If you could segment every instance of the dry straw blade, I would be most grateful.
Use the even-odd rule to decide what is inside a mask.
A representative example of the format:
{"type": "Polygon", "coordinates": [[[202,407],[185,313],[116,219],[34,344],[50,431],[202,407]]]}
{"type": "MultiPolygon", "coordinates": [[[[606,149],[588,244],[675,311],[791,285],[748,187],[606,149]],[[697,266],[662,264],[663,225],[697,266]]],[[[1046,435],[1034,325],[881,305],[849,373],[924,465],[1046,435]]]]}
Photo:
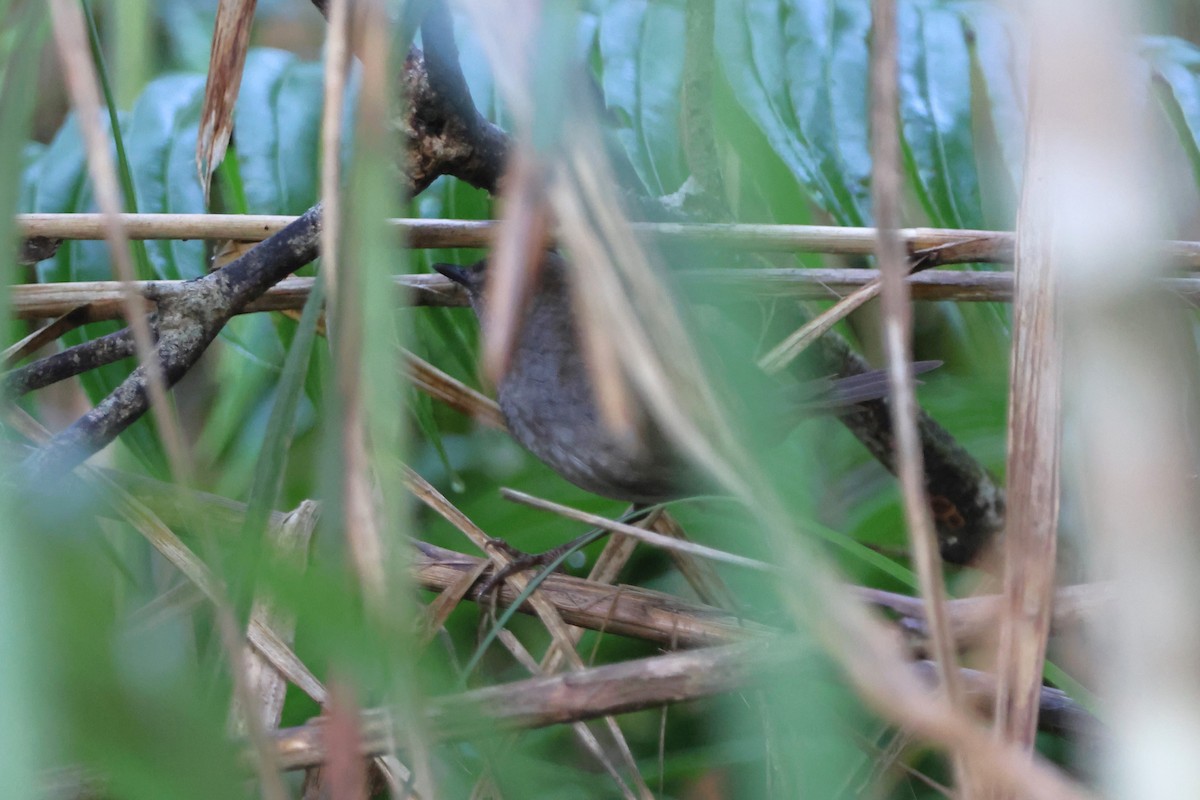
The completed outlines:
{"type": "Polygon", "coordinates": [[[207,205],[212,175],[223,159],[233,131],[233,114],[241,83],[257,0],[220,0],[217,12],[196,148],[196,167],[207,205]]]}

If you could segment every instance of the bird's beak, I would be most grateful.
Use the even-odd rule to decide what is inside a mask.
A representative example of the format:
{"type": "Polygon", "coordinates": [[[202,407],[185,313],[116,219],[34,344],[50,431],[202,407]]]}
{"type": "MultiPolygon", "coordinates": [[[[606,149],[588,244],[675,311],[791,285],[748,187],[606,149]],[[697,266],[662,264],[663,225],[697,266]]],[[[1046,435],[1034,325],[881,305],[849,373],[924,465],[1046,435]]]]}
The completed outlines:
{"type": "Polygon", "coordinates": [[[432,265],[435,270],[452,281],[461,285],[469,288],[471,281],[471,277],[469,269],[456,264],[446,263],[436,263],[432,265]]]}

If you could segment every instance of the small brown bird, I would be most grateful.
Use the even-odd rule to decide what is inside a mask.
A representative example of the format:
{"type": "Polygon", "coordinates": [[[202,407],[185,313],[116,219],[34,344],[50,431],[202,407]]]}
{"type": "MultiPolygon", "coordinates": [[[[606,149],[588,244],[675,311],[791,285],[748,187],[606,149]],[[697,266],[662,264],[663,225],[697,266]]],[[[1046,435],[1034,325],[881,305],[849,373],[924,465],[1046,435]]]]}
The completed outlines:
{"type": "MultiPolygon", "coordinates": [[[[633,442],[612,432],[601,417],[574,317],[566,261],[557,254],[548,251],[514,348],[511,363],[497,389],[499,404],[513,438],[565,479],[592,493],[637,504],[652,505],[704,490],[705,484],[646,413],[639,422],[640,436],[633,442]]],[[[798,421],[806,413],[834,412],[887,394],[886,375],[877,371],[836,380],[816,382],[802,403],[785,417],[798,421]]],[[[434,264],[436,271],[465,288],[475,313],[482,318],[487,259],[466,268],[452,264],[434,264]]],[[[937,362],[924,362],[915,366],[919,372],[934,367],[937,362]]]]}

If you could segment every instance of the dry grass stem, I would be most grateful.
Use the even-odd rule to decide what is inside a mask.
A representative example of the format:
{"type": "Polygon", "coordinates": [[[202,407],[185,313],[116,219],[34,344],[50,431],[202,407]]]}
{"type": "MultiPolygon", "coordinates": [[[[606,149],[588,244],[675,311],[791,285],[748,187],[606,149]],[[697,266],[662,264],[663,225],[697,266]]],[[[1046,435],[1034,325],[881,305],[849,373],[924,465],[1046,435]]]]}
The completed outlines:
{"type": "Polygon", "coordinates": [[[501,492],[505,499],[572,519],[615,533],[619,533],[669,551],[674,551],[718,562],[735,565],[762,572],[777,573],[776,568],[763,562],[661,534],[566,506],[512,489],[502,488],[501,492]]]}
{"type": "Polygon", "coordinates": [[[320,192],[324,215],[321,233],[321,271],[328,298],[326,316],[332,320],[334,315],[328,309],[337,309],[339,282],[341,233],[343,220],[341,197],[342,177],[341,173],[343,136],[342,125],[349,58],[349,0],[329,0],[326,6],[328,19],[325,44],[323,78],[324,99],[321,121],[321,157],[320,192]]]}
{"type": "Polygon", "coordinates": [[[878,295],[881,288],[880,280],[876,279],[863,285],[838,301],[834,306],[808,322],[783,340],[758,361],[758,366],[769,374],[775,374],[784,368],[803,352],[813,342],[854,311],[878,295]]]}
{"type": "Polygon", "coordinates": [[[96,201],[101,210],[98,216],[101,236],[107,242],[113,268],[121,282],[125,316],[132,331],[140,367],[146,374],[151,410],[174,474],[185,483],[189,474],[186,446],[173,406],[168,402],[165,379],[160,366],[148,321],[143,312],[143,303],[134,286],[136,274],[130,255],[129,242],[122,225],[122,200],[108,135],[101,127],[103,106],[81,6],[71,0],[51,0],[50,8],[55,38],[69,95],[77,113],[84,141],[89,175],[92,181],[96,201]]]}
{"type": "MultiPolygon", "coordinates": [[[[868,691],[868,685],[855,681],[867,697],[913,727],[916,731],[948,746],[983,748],[985,759],[997,764],[998,780],[1027,788],[1033,797],[1081,797],[1069,785],[1038,761],[1027,771],[1013,768],[1012,756],[1005,756],[985,734],[980,738],[968,732],[974,729],[957,722],[920,690],[907,701],[904,689],[897,689],[895,673],[884,672],[877,675],[880,680],[877,690],[868,691]],[[1011,770],[1011,778],[1002,773],[1006,769],[1011,770]]],[[[622,587],[619,598],[610,587],[597,587],[590,601],[586,594],[572,601],[576,608],[592,611],[593,625],[617,632],[623,625],[629,633],[629,624],[649,630],[639,609],[632,620],[627,612],[638,607],[637,598],[655,595],[633,587],[622,587]],[[604,595],[618,603],[615,613],[598,605],[604,595]]],[[[710,641],[725,635],[721,629],[737,636],[740,625],[735,620],[713,629],[706,615],[716,612],[707,612],[689,623],[687,616],[672,615],[670,608],[688,607],[673,598],[663,597],[664,606],[658,606],[669,613],[662,623],[652,626],[665,633],[667,639],[678,637],[681,643],[686,643],[690,631],[709,630],[703,640],[710,641]]],[[[443,586],[458,578],[458,569],[473,569],[477,560],[423,545],[422,549],[439,556],[440,563],[435,566],[425,562],[419,569],[427,585],[443,586]]],[[[537,593],[544,595],[560,586],[586,588],[589,582],[562,576],[551,576],[537,593]]],[[[504,602],[510,602],[516,597],[516,588],[506,586],[501,589],[504,602]]],[[[216,510],[237,505],[225,501],[217,504],[216,510]]],[[[583,617],[572,621],[584,623],[583,617]]],[[[479,541],[487,541],[480,533],[479,541]]]]}
{"type": "MultiPolygon", "coordinates": [[[[529,728],[576,722],[601,716],[695,700],[716,694],[745,690],[757,676],[782,674],[794,662],[795,654],[783,641],[758,641],[652,657],[478,689],[432,700],[427,710],[428,725],[434,738],[448,740],[503,728],[529,728]]],[[[1038,800],[1081,800],[1088,797],[1046,771],[1044,763],[1027,764],[1012,751],[1004,751],[1010,756],[995,765],[997,772],[988,771],[998,786],[1016,786],[1038,800]],[[1002,764],[1012,769],[1007,773],[998,771],[1002,764]]],[[[326,754],[319,741],[323,722],[319,719],[297,728],[280,731],[276,741],[286,768],[295,769],[321,764],[326,754]]],[[[385,722],[378,712],[367,711],[363,720],[366,753],[380,752],[389,733],[385,722]]],[[[967,670],[963,673],[973,699],[981,704],[989,703],[993,686],[989,677],[967,670]]],[[[914,680],[923,680],[932,672],[923,665],[905,667],[914,680]]]]}
{"type": "MultiPolygon", "coordinates": [[[[1112,583],[1078,584],[1060,588],[1050,602],[1052,629],[1065,629],[1073,626],[1096,621],[1111,613],[1117,600],[1112,583]]],[[[949,600],[946,604],[954,640],[961,650],[981,644],[994,637],[1005,603],[1005,596],[997,594],[949,600]]],[[[921,599],[868,587],[854,587],[854,593],[866,602],[894,612],[917,627],[918,631],[924,626],[926,618],[925,604],[921,599]]]]}
{"type": "Polygon", "coordinates": [[[479,559],[474,568],[464,571],[452,582],[445,586],[434,600],[427,606],[418,637],[418,645],[422,648],[426,647],[434,638],[452,613],[466,596],[473,585],[477,582],[492,564],[485,559],[479,559]]]}
{"type": "Polygon", "coordinates": [[[1158,125],[1166,124],[1147,100],[1147,76],[1130,69],[1130,55],[1144,38],[1142,6],[1125,0],[1075,1],[1024,6],[1033,36],[1034,111],[1043,115],[1045,215],[1062,292],[1065,386],[1073,458],[1066,473],[1085,538],[1092,575],[1113,582],[1120,600],[1090,633],[1088,652],[1115,736],[1100,758],[1109,796],[1200,796],[1200,769],[1193,754],[1200,748],[1200,582],[1200,518],[1197,383],[1196,314],[1163,294],[1155,285],[1168,268],[1146,248],[1170,226],[1186,224],[1176,205],[1186,196],[1172,183],[1177,166],[1158,125]]]}
{"type": "MultiPolygon", "coordinates": [[[[669,703],[696,699],[740,688],[764,661],[762,643],[743,644],[641,659],[488,687],[430,701],[426,721],[434,738],[453,739],[498,728],[527,728],[580,721],[669,703]]],[[[280,731],[276,742],[289,770],[320,764],[325,758],[325,749],[319,744],[321,723],[317,721],[301,728],[280,731]]],[[[387,731],[377,712],[366,712],[363,723],[367,754],[377,752],[387,731]]]]}
{"type": "MultiPolygon", "coordinates": [[[[731,642],[765,629],[753,623],[743,621],[717,608],[690,603],[674,596],[634,586],[615,587],[594,581],[555,573],[547,577],[537,588],[569,624],[622,636],[631,636],[669,647],[673,643],[686,648],[731,642]]],[[[416,582],[427,589],[439,591],[453,584],[478,567],[482,559],[423,544],[414,565],[416,582]]],[[[498,599],[501,605],[511,605],[520,593],[513,586],[504,585],[499,588],[498,599]]],[[[474,589],[467,595],[470,599],[481,601],[474,589]]],[[[521,609],[523,613],[535,613],[531,605],[521,609]]]]}
{"type": "MultiPolygon", "coordinates": [[[[912,554],[928,616],[931,646],[951,708],[963,709],[963,692],[959,678],[956,650],[945,605],[946,595],[939,544],[926,489],[924,460],[918,428],[912,360],[912,307],[905,279],[910,271],[907,253],[899,233],[902,191],[899,114],[897,10],[893,0],[873,0],[870,58],[870,131],[872,206],[877,226],[876,258],[880,268],[884,343],[890,388],[889,406],[895,439],[896,463],[912,554]]],[[[957,784],[964,798],[976,798],[980,787],[968,753],[954,752],[957,784]]]]}
{"type": "Polygon", "coordinates": [[[367,786],[366,763],[361,756],[363,748],[359,709],[354,697],[354,692],[346,682],[335,678],[332,682],[331,700],[327,708],[323,727],[327,756],[318,780],[322,788],[318,796],[326,796],[333,800],[362,800],[370,797],[367,786]]]}
{"type": "MultiPolygon", "coordinates": [[[[648,334],[638,312],[639,301],[646,302],[648,298],[634,298],[632,291],[623,286],[618,271],[618,256],[609,250],[609,244],[595,227],[595,215],[589,212],[565,165],[560,165],[551,188],[555,208],[563,222],[564,236],[576,268],[570,271],[571,303],[582,351],[601,418],[610,430],[628,441],[635,441],[647,423],[644,410],[647,387],[635,380],[633,366],[654,361],[655,354],[646,347],[648,334]],[[620,342],[622,329],[628,334],[620,342]]],[[[639,266],[645,263],[645,256],[635,249],[630,255],[639,266]]]]}
{"type": "MultiPolygon", "coordinates": [[[[616,580],[617,575],[632,554],[637,541],[614,534],[608,541],[594,564],[587,579],[590,584],[609,584],[616,580]]],[[[506,630],[500,633],[501,641],[526,668],[532,675],[549,674],[559,671],[564,660],[557,643],[552,643],[539,663],[533,660],[510,632],[506,630]]],[[[632,796],[623,779],[604,753],[598,741],[588,728],[581,723],[575,723],[573,727],[577,736],[609,774],[626,797],[632,796]]],[[[573,645],[577,645],[584,631],[583,627],[571,627],[570,631],[573,645]]],[[[482,791],[486,776],[476,783],[476,792],[482,791]]],[[[511,738],[507,744],[510,750],[516,740],[511,738]]],[[[617,601],[613,600],[608,607],[614,608],[617,601]]],[[[637,781],[643,783],[638,774],[637,781]]],[[[540,588],[545,588],[544,581],[540,588]]]]}
{"type": "MultiPolygon", "coordinates": [[[[873,228],[801,225],[629,222],[631,232],[667,243],[708,243],[760,252],[805,252],[852,256],[873,255],[876,232],[873,228]]],[[[224,239],[260,242],[283,229],[297,217],[276,215],[168,214],[120,214],[120,221],[130,239],[224,239]]],[[[1012,232],[927,228],[905,228],[897,231],[909,253],[926,265],[965,263],[1011,263],[1016,243],[1012,232]]],[[[394,218],[387,222],[405,237],[407,245],[414,248],[486,248],[492,245],[498,223],[473,220],[394,218]]],[[[21,236],[57,239],[105,239],[103,215],[93,213],[17,214],[14,221],[21,236]]],[[[1167,240],[1159,243],[1161,259],[1178,268],[1200,269],[1200,241],[1167,240]]]]}
{"type": "MultiPolygon", "coordinates": [[[[324,70],[325,101],[321,125],[322,156],[321,189],[323,203],[322,252],[321,269],[329,299],[326,312],[327,330],[335,358],[337,382],[342,406],[341,445],[342,467],[342,495],[347,546],[368,606],[382,619],[388,606],[385,546],[383,542],[381,510],[374,497],[366,402],[363,389],[364,367],[363,291],[360,264],[341,263],[343,222],[341,162],[346,81],[350,54],[350,0],[330,0],[324,70]]],[[[361,3],[353,10],[372,22],[361,29],[365,34],[358,51],[364,65],[363,98],[359,114],[360,144],[380,133],[379,121],[373,118],[376,104],[388,105],[378,75],[387,68],[387,44],[369,32],[374,25],[385,23],[374,3],[361,3]]]]}
{"type": "MultiPolygon", "coordinates": [[[[306,501],[288,514],[281,525],[269,527],[267,536],[269,552],[275,560],[301,567],[306,565],[309,544],[319,516],[319,505],[312,501],[306,501]]],[[[288,682],[260,652],[248,646],[243,655],[247,673],[247,682],[253,696],[260,704],[256,710],[266,730],[278,728],[288,682]]],[[[270,597],[258,596],[253,601],[250,616],[251,624],[267,630],[273,630],[280,641],[290,648],[293,644],[295,628],[294,615],[276,605],[270,597]]],[[[236,730],[244,732],[246,728],[243,709],[235,702],[233,712],[236,730]]]]}
{"type": "MultiPolygon", "coordinates": [[[[838,300],[879,279],[875,270],[813,268],[809,269],[700,270],[682,274],[681,279],[717,286],[736,296],[806,300],[838,300]]],[[[64,315],[81,306],[84,323],[124,318],[121,282],[114,281],[83,281],[65,283],[17,284],[10,287],[10,299],[13,315],[20,319],[39,319],[64,315]]],[[[1009,272],[970,272],[936,270],[914,274],[907,280],[914,301],[1011,302],[1013,295],[1013,274],[1009,272]]],[[[398,305],[460,307],[466,305],[466,298],[459,286],[438,275],[417,274],[394,276],[398,305]]],[[[314,283],[314,278],[292,277],[280,282],[238,313],[295,310],[301,309],[314,283]]],[[[1191,304],[1200,304],[1200,277],[1169,277],[1156,280],[1162,289],[1191,304]]],[[[187,291],[187,281],[134,281],[136,292],[143,297],[150,293],[170,295],[187,291]]]]}
{"type": "MultiPolygon", "coordinates": [[[[142,534],[152,546],[204,593],[215,608],[220,639],[229,661],[233,678],[235,702],[242,708],[251,708],[256,698],[249,680],[249,667],[242,644],[242,637],[220,581],[171,529],[164,524],[148,509],[105,476],[95,471],[84,468],[82,474],[86,482],[101,487],[109,496],[127,522],[142,534]]],[[[251,713],[240,717],[255,747],[255,764],[264,796],[272,800],[284,800],[287,796],[274,755],[266,746],[266,730],[259,715],[251,713]]]]}
{"type": "MultiPolygon", "coordinates": [[[[615,583],[621,571],[628,562],[636,548],[637,540],[618,534],[614,534],[609,537],[602,551],[593,564],[587,579],[590,583],[605,585],[615,583]]],[[[541,671],[548,673],[557,672],[563,659],[556,646],[550,646],[541,662],[541,671]]],[[[640,527],[648,527],[661,511],[657,510],[636,523],[640,527]]],[[[573,645],[577,645],[583,634],[585,628],[577,627],[571,630],[573,645]]],[[[611,608],[617,604],[615,600],[609,607],[611,608]]]]}
{"type": "MultiPolygon", "coordinates": [[[[484,532],[422,477],[409,468],[405,468],[404,473],[407,488],[418,499],[440,515],[461,532],[501,570],[512,563],[512,559],[499,548],[491,546],[492,538],[484,532]]],[[[569,642],[568,628],[556,611],[536,590],[529,599],[552,636],[564,642],[569,642]]],[[[506,581],[519,591],[524,591],[529,581],[520,574],[513,574],[506,581]]]]}
{"type": "MultiPolygon", "coordinates": [[[[556,573],[547,577],[537,590],[573,625],[644,639],[667,646],[674,636],[682,648],[730,642],[760,628],[717,609],[690,603],[674,596],[632,586],[623,586],[618,590],[608,585],[556,573]]],[[[198,509],[219,528],[240,529],[246,505],[214,495],[186,490],[164,483],[107,470],[101,472],[164,519],[175,525],[188,525],[190,509],[198,509]]],[[[438,593],[461,580],[464,573],[473,572],[489,560],[420,543],[412,567],[415,584],[438,593]]],[[[520,592],[506,583],[498,588],[500,604],[511,605],[520,592]]],[[[20,430],[25,413],[10,406],[14,415],[8,422],[20,430]]],[[[274,527],[282,523],[285,515],[275,511],[268,522],[274,527]]],[[[468,596],[478,601],[478,587],[473,586],[468,596]]],[[[528,603],[521,611],[535,613],[528,603]]],[[[277,668],[282,662],[272,659],[277,668]]]]}
{"type": "Polygon", "coordinates": [[[234,108],[239,91],[250,38],[250,32],[257,0],[220,0],[217,11],[196,148],[196,165],[206,204],[209,197],[212,174],[222,161],[232,133],[234,108]]]}
{"type": "MultiPolygon", "coordinates": [[[[173,564],[206,599],[214,601],[218,584],[207,568],[159,517],[159,509],[175,515],[180,523],[193,517],[194,509],[229,513],[223,520],[240,526],[246,505],[142,478],[138,485],[144,490],[150,486],[165,487],[170,491],[153,493],[144,499],[152,504],[159,503],[158,509],[153,509],[117,482],[126,476],[113,471],[88,468],[84,474],[113,495],[112,505],[123,519],[140,532],[169,562],[173,564]]],[[[290,649],[283,639],[266,625],[262,617],[251,617],[246,639],[281,674],[321,705],[328,699],[324,687],[290,649]]],[[[5,410],[6,423],[33,441],[42,441],[50,435],[39,423],[18,407],[8,406],[5,410]]],[[[271,526],[282,525],[287,517],[277,512],[270,519],[271,526]]]]}
{"type": "Polygon", "coordinates": [[[88,309],[84,306],[76,306],[32,332],[4,350],[0,358],[5,368],[9,368],[35,351],[51,343],[66,333],[85,323],[88,309]]]}
{"type": "Polygon", "coordinates": [[[407,378],[415,386],[436,399],[492,428],[506,430],[506,425],[498,404],[492,399],[469,387],[408,350],[402,349],[401,353],[407,378]]]}
{"type": "Polygon", "coordinates": [[[485,373],[493,385],[499,385],[510,364],[532,295],[539,282],[550,223],[550,213],[546,203],[544,177],[539,164],[531,155],[528,147],[518,144],[505,175],[505,198],[501,210],[502,218],[494,245],[489,255],[485,308],[481,323],[484,334],[482,338],[482,361],[485,373]]]}
{"type": "MultiPolygon", "coordinates": [[[[598,738],[582,721],[570,723],[571,727],[577,738],[586,750],[592,755],[611,778],[625,800],[653,800],[653,796],[638,771],[632,772],[639,789],[637,794],[631,789],[606,753],[598,738]]],[[[539,664],[511,631],[504,630],[498,635],[498,639],[520,664],[533,676],[548,674],[554,671],[539,664]]],[[[631,765],[635,762],[632,752],[621,753],[631,765]]],[[[476,790],[482,790],[482,782],[489,780],[486,774],[476,786],[476,790]]],[[[515,737],[509,741],[510,747],[516,741],[515,737]]],[[[551,657],[555,651],[547,652],[547,658],[551,657]]],[[[617,744],[619,748],[624,740],[620,739],[617,744]]]]}
{"type": "MultiPolygon", "coordinates": [[[[713,564],[706,560],[673,549],[668,551],[676,567],[702,602],[727,611],[735,611],[739,604],[727,585],[716,570],[713,564]]],[[[651,528],[658,533],[685,542],[688,538],[682,527],[669,512],[663,510],[654,519],[651,528]]]]}
{"type": "MultiPolygon", "coordinates": [[[[1062,337],[1060,321],[1058,241],[1062,235],[1058,207],[1061,201],[1054,189],[1054,172],[1061,168],[1052,139],[1058,112],[1047,105],[1046,53],[1035,53],[1030,91],[1031,103],[1021,199],[1017,214],[1013,329],[1007,451],[1007,513],[1003,544],[1004,562],[1003,605],[999,620],[995,667],[997,685],[993,724],[1000,737],[1032,752],[1034,747],[1055,584],[1060,485],[1062,337]]],[[[1062,42],[1039,34],[1032,45],[1036,50],[1061,48],[1062,42]]]]}
{"type": "Polygon", "coordinates": [[[749,497],[741,448],[709,383],[700,358],[677,310],[675,299],[632,230],[613,191],[617,183],[595,130],[577,108],[577,117],[568,122],[565,151],[549,192],[562,226],[562,238],[579,268],[572,272],[577,320],[592,354],[610,352],[618,357],[619,368],[603,369],[604,363],[594,363],[593,377],[605,382],[597,393],[600,400],[609,392],[609,422],[623,423],[620,405],[625,394],[636,397],[640,415],[648,416],[679,450],[738,496],[749,497]]]}
{"type": "MultiPolygon", "coordinates": [[[[405,483],[408,489],[415,497],[435,511],[466,536],[487,556],[492,560],[498,570],[511,564],[511,558],[498,548],[490,546],[491,538],[423,478],[407,466],[404,470],[405,483]]],[[[533,592],[528,601],[549,633],[554,643],[562,653],[571,670],[581,670],[585,666],[574,648],[571,630],[557,610],[546,598],[540,588],[533,592]]],[[[614,720],[605,716],[605,723],[613,737],[625,753],[629,752],[622,733],[614,720]]],[[[504,581],[519,593],[528,588],[529,580],[524,576],[518,573],[507,577],[504,581]]],[[[629,766],[632,773],[637,773],[636,764],[629,755],[629,766]]]]}
{"type": "MultiPolygon", "coordinates": [[[[439,401],[487,426],[500,430],[506,430],[506,424],[497,402],[459,381],[406,348],[400,348],[404,376],[413,386],[439,401]]],[[[318,335],[326,335],[325,321],[323,316],[318,319],[317,329],[318,335]]],[[[299,319],[299,312],[290,309],[283,312],[291,318],[299,319]]]]}

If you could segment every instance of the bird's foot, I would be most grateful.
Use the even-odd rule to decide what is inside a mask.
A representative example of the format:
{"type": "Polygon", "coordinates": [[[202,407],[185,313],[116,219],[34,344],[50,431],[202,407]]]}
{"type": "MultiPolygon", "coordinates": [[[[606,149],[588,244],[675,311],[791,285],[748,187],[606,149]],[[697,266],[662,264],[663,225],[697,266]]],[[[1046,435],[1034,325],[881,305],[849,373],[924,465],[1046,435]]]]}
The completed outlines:
{"type": "Polygon", "coordinates": [[[489,596],[511,576],[536,568],[544,568],[547,572],[556,571],[564,557],[594,538],[589,539],[585,536],[538,554],[527,553],[516,548],[503,539],[495,537],[490,538],[486,544],[487,548],[497,550],[508,556],[510,560],[508,564],[496,570],[486,577],[480,587],[478,597],[483,598],[489,596]]]}

